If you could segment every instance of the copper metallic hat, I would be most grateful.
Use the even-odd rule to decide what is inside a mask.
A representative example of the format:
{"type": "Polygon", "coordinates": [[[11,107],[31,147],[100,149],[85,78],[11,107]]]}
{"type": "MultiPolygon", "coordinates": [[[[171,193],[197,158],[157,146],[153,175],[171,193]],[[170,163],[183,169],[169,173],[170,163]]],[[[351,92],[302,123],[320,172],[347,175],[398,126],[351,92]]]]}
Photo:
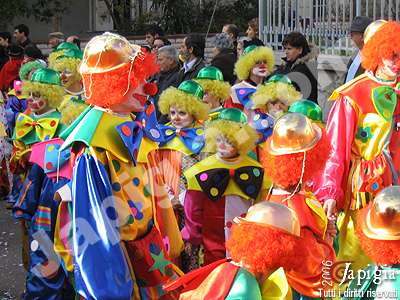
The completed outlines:
{"type": "Polygon", "coordinates": [[[312,123],[310,119],[299,113],[288,113],[278,119],[273,129],[273,132],[271,136],[266,142],[265,146],[268,152],[273,155],[282,155],[303,152],[312,149],[318,142],[321,138],[322,132],[318,125],[312,123]]]}
{"type": "Polygon", "coordinates": [[[374,200],[370,205],[366,214],[362,221],[361,227],[365,235],[371,239],[382,240],[400,240],[400,186],[391,186],[384,189],[378,193],[374,200]]]}
{"type": "Polygon", "coordinates": [[[250,207],[245,217],[236,217],[233,221],[237,224],[244,224],[249,223],[262,226],[271,226],[277,229],[282,230],[288,233],[296,236],[300,236],[300,224],[296,213],[291,209],[284,205],[273,202],[267,201],[263,201],[250,207]]]}
{"type": "Polygon", "coordinates": [[[119,35],[107,32],[106,32],[101,35],[96,36],[89,41],[85,48],[82,63],[80,69],[80,73],[82,74],[101,73],[110,71],[118,68],[134,60],[141,52],[141,46],[131,44],[127,39],[119,35]]]}

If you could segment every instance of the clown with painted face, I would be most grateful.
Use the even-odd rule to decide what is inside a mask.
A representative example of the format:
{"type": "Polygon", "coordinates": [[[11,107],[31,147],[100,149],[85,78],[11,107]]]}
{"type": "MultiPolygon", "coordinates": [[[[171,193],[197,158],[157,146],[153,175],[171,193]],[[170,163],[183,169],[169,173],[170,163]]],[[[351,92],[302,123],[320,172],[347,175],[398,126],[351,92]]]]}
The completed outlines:
{"type": "Polygon", "coordinates": [[[20,196],[13,208],[13,216],[24,224],[28,224],[29,265],[26,280],[26,298],[31,299],[43,297],[47,299],[57,299],[61,297],[66,279],[65,274],[59,263],[59,258],[53,251],[49,251],[53,246],[55,225],[58,208],[58,203],[52,199],[57,189],[69,182],[63,167],[57,168],[59,161],[67,162],[64,156],[59,156],[57,149],[61,142],[57,137],[64,126],[60,121],[61,115],[55,108],[60,104],[64,94],[59,75],[56,71],[44,68],[35,71],[31,76],[31,80],[24,83],[23,89],[30,95],[28,99],[28,106],[31,112],[29,115],[21,113],[17,116],[15,135],[15,140],[23,143],[29,148],[30,156],[29,160],[30,168],[28,175],[21,190],[20,196]]]}
{"type": "Polygon", "coordinates": [[[317,195],[323,202],[326,211],[329,217],[343,210],[339,225],[339,248],[338,259],[345,260],[353,260],[351,267],[356,270],[368,264],[369,260],[363,253],[354,232],[352,224],[355,220],[359,210],[368,205],[379,191],[387,186],[399,184],[400,157],[399,146],[400,136],[398,132],[400,121],[400,107],[396,90],[400,74],[400,38],[398,33],[400,29],[400,23],[380,20],[372,23],[367,28],[364,35],[364,46],[361,52],[362,58],[362,64],[366,72],[335,90],[329,99],[334,102],[326,126],[327,135],[332,144],[333,148],[318,185],[317,195]]]}
{"type": "Polygon", "coordinates": [[[81,114],[80,113],[88,106],[85,102],[82,78],[79,72],[79,66],[81,62],[83,54],[81,50],[71,49],[67,49],[63,51],[63,55],[57,57],[54,63],[54,69],[60,73],[62,84],[65,90],[66,96],[65,94],[64,99],[59,108],[62,114],[62,120],[64,124],[68,124],[81,114]]]}
{"type": "Polygon", "coordinates": [[[200,70],[195,80],[197,82],[202,86],[204,90],[204,94],[203,101],[209,105],[210,109],[208,121],[215,120],[218,116],[219,112],[223,109],[223,105],[225,101],[229,96],[230,91],[230,87],[229,83],[224,81],[223,74],[218,68],[211,66],[204,68],[200,70]]]}
{"type": "Polygon", "coordinates": [[[158,71],[155,56],[139,46],[131,44],[122,36],[108,32],[91,39],[85,49],[80,71],[84,84],[86,102],[91,105],[63,132],[62,137],[65,141],[59,151],[71,147],[71,161],[74,166],[70,187],[66,186],[58,192],[64,202],[71,201],[71,213],[68,215],[68,206],[61,207],[59,214],[67,217],[60,218],[59,227],[69,230],[60,230],[58,248],[66,257],[72,256],[76,288],[77,292],[86,299],[173,299],[172,295],[167,295],[160,286],[169,280],[176,277],[176,267],[168,260],[179,255],[183,245],[167,192],[164,187],[158,168],[159,164],[151,154],[161,139],[161,133],[154,122],[155,118],[155,110],[147,96],[146,80],[158,71]],[[89,235],[79,226],[83,221],[91,231],[89,235]],[[93,240],[82,247],[82,240],[93,240]],[[72,231],[72,239],[68,233],[72,231]]]}
{"type": "Polygon", "coordinates": [[[235,65],[235,72],[240,82],[231,87],[230,100],[229,98],[225,103],[224,107],[229,108],[235,107],[241,109],[251,109],[251,106],[249,96],[254,93],[258,85],[262,84],[267,76],[270,75],[274,67],[274,55],[272,49],[265,47],[259,47],[252,45],[245,48],[243,55],[239,57],[239,58],[235,65]]]}
{"type": "Polygon", "coordinates": [[[258,87],[254,94],[250,95],[250,100],[249,104],[252,105],[252,109],[247,111],[250,121],[250,125],[257,130],[260,137],[257,143],[262,145],[268,137],[272,134],[272,130],[276,120],[288,111],[289,106],[294,102],[301,99],[301,95],[291,83],[290,79],[283,75],[273,75],[268,81],[268,82],[258,87]]]}
{"type": "MultiPolygon", "coordinates": [[[[205,144],[203,126],[200,121],[206,120],[209,109],[209,105],[203,101],[204,97],[204,91],[199,83],[195,81],[189,80],[181,83],[178,88],[170,87],[161,94],[158,105],[162,114],[168,114],[171,121],[169,124],[158,126],[163,133],[165,140],[160,144],[160,148],[157,152],[158,158],[161,162],[160,169],[168,188],[175,210],[180,228],[184,227],[185,219],[183,211],[183,202],[186,189],[186,183],[183,172],[201,160],[202,151],[205,144]]],[[[198,267],[198,254],[199,248],[187,246],[181,256],[181,264],[183,271],[188,271],[198,267]]]]}
{"type": "Polygon", "coordinates": [[[204,264],[209,264],[226,256],[225,242],[229,236],[233,218],[245,214],[249,207],[265,195],[270,185],[268,179],[264,176],[262,166],[257,162],[246,155],[254,147],[257,137],[255,130],[248,125],[246,115],[238,109],[223,109],[217,119],[207,124],[205,132],[207,146],[209,153],[216,153],[196,164],[184,173],[188,183],[188,191],[186,192],[184,206],[185,210],[186,222],[182,235],[185,240],[195,245],[202,245],[204,249],[204,264]]]}
{"type": "Polygon", "coordinates": [[[322,206],[316,197],[308,191],[307,187],[323,167],[329,154],[330,146],[322,129],[303,115],[296,113],[289,113],[277,120],[271,135],[264,146],[263,164],[266,174],[271,178],[273,186],[268,195],[266,200],[285,205],[294,210],[299,218],[301,237],[307,241],[306,245],[308,254],[303,257],[303,264],[301,268],[286,273],[287,279],[295,294],[305,295],[309,297],[318,298],[323,287],[321,281],[321,264],[323,260],[335,261],[335,254],[331,245],[335,234],[335,220],[328,220],[322,206]]]}

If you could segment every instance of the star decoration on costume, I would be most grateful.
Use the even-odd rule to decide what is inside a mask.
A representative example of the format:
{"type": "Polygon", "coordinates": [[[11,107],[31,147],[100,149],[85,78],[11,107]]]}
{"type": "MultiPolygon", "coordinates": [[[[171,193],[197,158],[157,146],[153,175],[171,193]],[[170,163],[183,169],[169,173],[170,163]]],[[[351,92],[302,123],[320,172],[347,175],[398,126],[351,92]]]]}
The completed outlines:
{"type": "Polygon", "coordinates": [[[152,271],[159,270],[164,277],[166,272],[166,267],[172,263],[166,259],[165,259],[163,250],[162,252],[161,250],[159,254],[156,254],[150,253],[154,261],[154,263],[149,270],[150,271],[152,271]]]}

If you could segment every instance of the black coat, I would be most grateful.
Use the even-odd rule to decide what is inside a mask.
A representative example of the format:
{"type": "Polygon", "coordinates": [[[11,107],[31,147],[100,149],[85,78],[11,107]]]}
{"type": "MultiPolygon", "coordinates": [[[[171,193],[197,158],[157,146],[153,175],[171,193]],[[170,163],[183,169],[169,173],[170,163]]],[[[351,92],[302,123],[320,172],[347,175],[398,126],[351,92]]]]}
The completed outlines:
{"type": "Polygon", "coordinates": [[[158,102],[160,94],[170,86],[177,87],[178,85],[179,66],[176,66],[176,67],[170,70],[165,72],[161,72],[155,75],[152,81],[157,84],[158,90],[157,94],[154,97],[154,103],[156,107],[157,119],[158,119],[160,123],[164,123],[168,120],[166,116],[161,114],[158,108],[158,102]]]}
{"type": "Polygon", "coordinates": [[[185,70],[183,66],[179,71],[178,76],[178,86],[181,82],[195,78],[200,70],[201,69],[204,67],[205,67],[205,62],[203,58],[196,58],[196,60],[192,68],[185,73],[185,70]]]}
{"type": "Polygon", "coordinates": [[[296,89],[302,93],[304,99],[308,99],[318,104],[318,78],[317,63],[318,51],[316,47],[312,45],[310,45],[311,52],[300,58],[293,62],[287,62],[283,57],[284,63],[271,75],[278,74],[283,74],[288,76],[291,80],[296,89]]]}
{"type": "Polygon", "coordinates": [[[224,80],[228,82],[232,85],[236,82],[236,78],[234,75],[234,67],[236,60],[236,52],[232,49],[221,49],[219,54],[214,57],[211,62],[211,66],[218,67],[216,68],[220,69],[223,74],[224,80]]]}

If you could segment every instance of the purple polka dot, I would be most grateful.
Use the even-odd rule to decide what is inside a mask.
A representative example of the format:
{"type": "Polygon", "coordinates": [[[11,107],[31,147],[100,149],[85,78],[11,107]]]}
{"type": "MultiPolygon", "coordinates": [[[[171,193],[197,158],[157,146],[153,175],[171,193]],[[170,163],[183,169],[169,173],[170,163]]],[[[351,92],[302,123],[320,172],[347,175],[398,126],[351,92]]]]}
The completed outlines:
{"type": "Polygon", "coordinates": [[[204,182],[205,181],[208,179],[208,175],[205,173],[204,173],[200,175],[200,180],[204,182]]]}

